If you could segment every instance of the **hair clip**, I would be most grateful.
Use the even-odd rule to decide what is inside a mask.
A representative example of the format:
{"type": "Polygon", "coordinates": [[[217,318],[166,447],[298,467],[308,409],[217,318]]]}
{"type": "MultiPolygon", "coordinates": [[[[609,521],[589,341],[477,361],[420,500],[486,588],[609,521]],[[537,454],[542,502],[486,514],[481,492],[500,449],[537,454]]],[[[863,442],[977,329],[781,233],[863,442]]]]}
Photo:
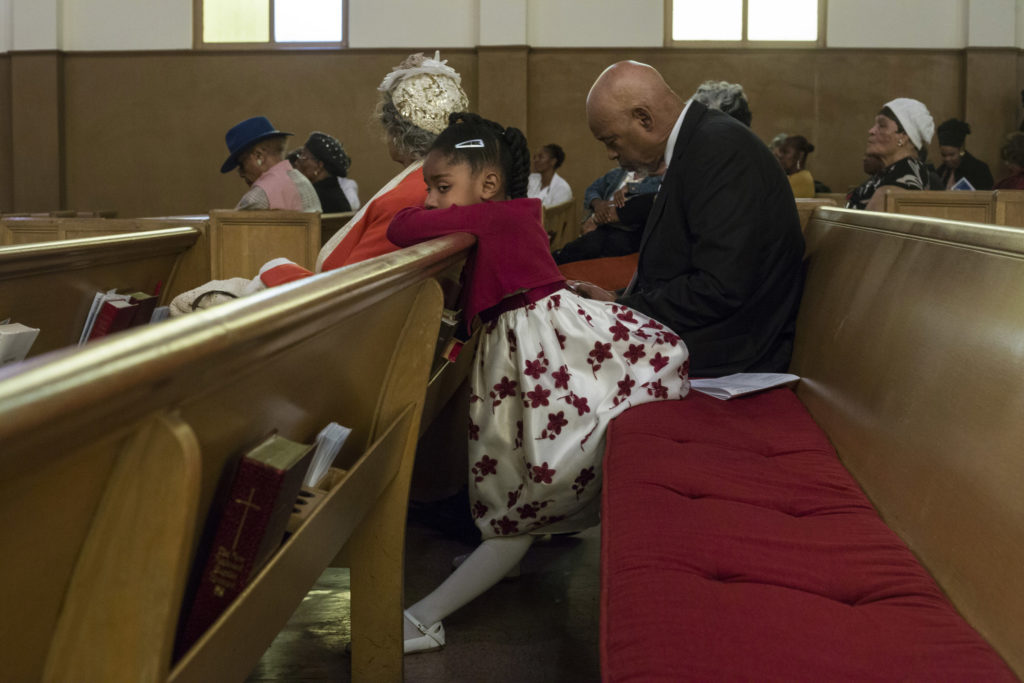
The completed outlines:
{"type": "Polygon", "coordinates": [[[478,139],[472,139],[460,142],[455,144],[453,147],[457,149],[462,148],[482,148],[486,145],[482,139],[476,138],[478,139]]]}

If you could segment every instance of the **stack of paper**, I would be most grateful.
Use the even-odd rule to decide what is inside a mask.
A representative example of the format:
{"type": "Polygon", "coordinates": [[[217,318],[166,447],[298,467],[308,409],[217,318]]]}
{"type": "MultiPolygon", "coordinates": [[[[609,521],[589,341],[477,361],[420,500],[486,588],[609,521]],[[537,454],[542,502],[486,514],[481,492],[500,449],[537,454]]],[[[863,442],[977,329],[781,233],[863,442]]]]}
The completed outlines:
{"type": "Polygon", "coordinates": [[[350,428],[344,427],[332,421],[319,433],[314,444],[316,449],[303,486],[311,488],[315,487],[326,474],[336,457],[345,441],[351,432],[350,428]]]}
{"type": "Polygon", "coordinates": [[[797,382],[800,378],[796,375],[785,373],[739,373],[711,379],[699,379],[691,380],[691,387],[696,390],[722,400],[727,400],[731,398],[797,382]]]}

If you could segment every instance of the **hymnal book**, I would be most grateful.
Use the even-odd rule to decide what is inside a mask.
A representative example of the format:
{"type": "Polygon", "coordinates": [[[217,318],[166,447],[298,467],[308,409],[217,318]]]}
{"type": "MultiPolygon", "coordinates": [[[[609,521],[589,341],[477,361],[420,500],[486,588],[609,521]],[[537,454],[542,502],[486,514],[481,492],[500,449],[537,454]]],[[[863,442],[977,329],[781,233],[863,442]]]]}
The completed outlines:
{"type": "Polygon", "coordinates": [[[270,558],[282,542],[289,519],[313,453],[313,446],[295,442],[274,434],[246,453],[240,461],[226,502],[223,507],[207,560],[178,645],[180,653],[184,653],[223,612],[270,558]]]}
{"type": "Polygon", "coordinates": [[[24,360],[39,333],[39,329],[16,323],[6,322],[0,325],[0,366],[24,360]]]}
{"type": "Polygon", "coordinates": [[[93,300],[80,336],[79,345],[85,344],[89,339],[99,313],[102,307],[105,302],[118,300],[126,302],[129,298],[127,295],[117,294],[116,289],[112,289],[105,292],[96,292],[94,296],[93,300]]]}
{"type": "Polygon", "coordinates": [[[695,390],[723,400],[795,383],[801,379],[796,375],[785,373],[738,373],[717,378],[707,379],[694,379],[690,380],[691,387],[695,390]]]}
{"type": "Polygon", "coordinates": [[[976,189],[965,177],[960,179],[949,188],[952,190],[968,190],[972,191],[976,189]]]}
{"type": "Polygon", "coordinates": [[[340,425],[335,422],[331,422],[321,430],[314,443],[315,451],[306,477],[303,483],[304,487],[312,488],[317,486],[330,468],[345,441],[351,433],[351,429],[340,425]]]}
{"type": "Polygon", "coordinates": [[[88,340],[96,339],[129,328],[132,323],[139,305],[127,300],[109,300],[103,302],[93,324],[92,328],[89,333],[88,340]]]}
{"type": "Polygon", "coordinates": [[[128,295],[131,302],[138,305],[131,326],[137,326],[147,324],[150,322],[159,300],[157,296],[143,292],[135,292],[128,295]]]}

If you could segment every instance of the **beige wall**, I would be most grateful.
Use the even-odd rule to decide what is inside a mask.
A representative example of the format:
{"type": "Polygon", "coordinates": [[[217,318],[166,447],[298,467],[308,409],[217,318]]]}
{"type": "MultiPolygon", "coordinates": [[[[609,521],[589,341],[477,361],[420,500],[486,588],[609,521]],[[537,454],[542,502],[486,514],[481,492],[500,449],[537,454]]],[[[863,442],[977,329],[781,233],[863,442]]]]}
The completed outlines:
{"type": "MultiPolygon", "coordinates": [[[[265,113],[279,128],[296,133],[296,146],[315,128],[342,139],[353,160],[352,174],[366,199],[399,169],[387,156],[372,116],[378,82],[408,52],[402,49],[317,52],[201,52],[21,53],[0,57],[0,207],[17,210],[116,209],[123,216],[182,214],[233,206],[246,187],[236,175],[217,172],[226,152],[223,137],[228,127],[248,116],[265,113]],[[8,159],[18,178],[3,172],[8,159]]],[[[677,50],[661,48],[573,49],[508,47],[446,50],[442,54],[461,74],[474,107],[485,115],[524,127],[533,146],[556,141],[568,151],[563,172],[577,194],[611,165],[587,129],[583,103],[591,82],[608,63],[631,57],[656,65],[681,95],[688,95],[704,78],[719,78],[743,83],[751,100],[754,133],[767,140],[779,131],[807,136],[817,146],[809,165],[814,175],[838,192],[863,180],[860,165],[866,131],[875,112],[889,99],[900,96],[918,97],[930,107],[937,123],[949,117],[966,115],[974,130],[967,146],[1002,176],[997,153],[1003,134],[1016,128],[1020,115],[1019,90],[1024,84],[1024,54],[1015,49],[921,50],[677,50]]],[[[937,159],[937,143],[932,142],[932,159],[937,159]]]]}

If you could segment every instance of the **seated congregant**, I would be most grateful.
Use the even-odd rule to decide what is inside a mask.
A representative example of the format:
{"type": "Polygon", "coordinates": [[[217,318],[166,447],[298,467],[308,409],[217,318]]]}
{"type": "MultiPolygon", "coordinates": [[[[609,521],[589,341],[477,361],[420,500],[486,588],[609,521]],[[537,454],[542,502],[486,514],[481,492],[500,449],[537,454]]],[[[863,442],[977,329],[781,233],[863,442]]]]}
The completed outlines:
{"type": "Polygon", "coordinates": [[[304,146],[298,150],[294,156],[293,165],[309,179],[317,193],[324,213],[335,213],[348,212],[353,210],[349,199],[339,181],[345,177],[351,162],[341,143],[333,137],[321,132],[311,133],[304,146]]]}
{"type": "Polygon", "coordinates": [[[989,190],[993,188],[994,182],[991,172],[987,164],[970,154],[965,147],[965,137],[972,132],[968,123],[952,118],[938,125],[937,132],[943,164],[937,169],[944,189],[951,189],[959,180],[964,179],[976,190],[989,190]]]}
{"type": "Polygon", "coordinates": [[[569,184],[555,171],[563,165],[565,158],[565,153],[559,145],[549,144],[543,147],[534,154],[532,161],[532,168],[534,172],[529,175],[527,194],[528,198],[540,198],[544,207],[555,206],[572,200],[573,195],[569,184]]]}
{"type": "Polygon", "coordinates": [[[241,122],[230,129],[225,137],[229,155],[221,168],[221,173],[227,173],[236,168],[240,176],[251,188],[241,199],[235,209],[241,210],[280,209],[312,212],[321,210],[320,202],[314,189],[308,179],[291,165],[285,157],[286,137],[293,134],[276,130],[267,117],[257,116],[241,122]]]}
{"type": "Polygon", "coordinates": [[[749,127],[752,121],[752,113],[749,106],[749,102],[741,84],[719,81],[708,80],[701,84],[692,96],[694,100],[703,104],[709,108],[720,110],[749,127]]]}
{"type": "Polygon", "coordinates": [[[775,149],[775,155],[783,169],[786,173],[795,198],[813,198],[815,194],[815,183],[812,175],[806,167],[807,156],[816,148],[803,136],[789,136],[775,149]]]}
{"type": "Polygon", "coordinates": [[[1024,189],[1024,132],[1013,132],[1008,135],[1005,143],[1001,149],[1000,155],[1010,174],[995,184],[995,189],[1024,189]]]}
{"type": "Polygon", "coordinates": [[[927,170],[920,158],[920,150],[926,148],[934,131],[934,122],[926,106],[918,100],[907,98],[897,98],[887,103],[875,117],[873,126],[869,129],[865,154],[880,158],[882,166],[881,170],[851,192],[846,207],[879,211],[884,210],[886,189],[920,190],[931,189],[927,170]]]}

